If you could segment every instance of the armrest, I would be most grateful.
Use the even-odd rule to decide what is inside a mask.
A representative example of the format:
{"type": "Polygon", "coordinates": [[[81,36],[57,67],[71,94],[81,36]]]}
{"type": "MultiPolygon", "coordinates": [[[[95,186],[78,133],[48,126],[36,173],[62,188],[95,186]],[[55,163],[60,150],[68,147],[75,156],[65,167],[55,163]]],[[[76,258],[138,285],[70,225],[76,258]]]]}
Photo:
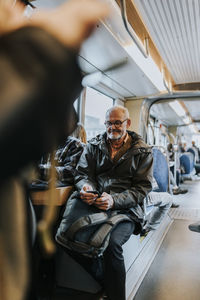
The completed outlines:
{"type": "MultiPolygon", "coordinates": [[[[72,192],[73,192],[74,188],[73,186],[68,186],[64,187],[59,187],[55,188],[56,192],[56,196],[58,200],[58,201],[56,204],[56,206],[60,206],[64,205],[67,201],[72,192]]],[[[45,190],[43,191],[32,191],[31,194],[31,198],[33,205],[48,205],[49,190],[45,190]]]]}

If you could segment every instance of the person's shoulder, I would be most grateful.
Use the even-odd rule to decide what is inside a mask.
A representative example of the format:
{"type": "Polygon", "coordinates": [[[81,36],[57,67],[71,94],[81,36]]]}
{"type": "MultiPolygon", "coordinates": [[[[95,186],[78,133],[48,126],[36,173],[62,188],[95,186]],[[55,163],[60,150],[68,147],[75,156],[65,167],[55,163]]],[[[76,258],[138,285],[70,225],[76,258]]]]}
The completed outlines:
{"type": "Polygon", "coordinates": [[[149,151],[151,151],[151,149],[152,147],[146,143],[144,141],[140,135],[133,131],[128,131],[129,136],[131,136],[132,140],[132,145],[134,148],[138,148],[145,149],[149,151]]]}
{"type": "Polygon", "coordinates": [[[83,147],[86,145],[83,143],[78,139],[74,137],[70,136],[69,135],[65,142],[65,146],[70,146],[74,145],[76,147],[83,147]]]}
{"type": "Polygon", "coordinates": [[[88,144],[91,145],[98,145],[102,143],[103,142],[105,142],[106,135],[105,131],[104,133],[99,134],[88,141],[88,144]]]}

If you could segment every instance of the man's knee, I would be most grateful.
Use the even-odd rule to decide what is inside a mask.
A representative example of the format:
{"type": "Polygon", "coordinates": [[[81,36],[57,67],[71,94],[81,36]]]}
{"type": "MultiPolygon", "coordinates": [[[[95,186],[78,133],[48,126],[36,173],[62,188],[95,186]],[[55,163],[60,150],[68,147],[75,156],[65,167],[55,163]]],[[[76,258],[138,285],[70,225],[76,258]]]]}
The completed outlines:
{"type": "Polygon", "coordinates": [[[111,234],[108,246],[106,250],[106,253],[105,254],[111,255],[117,257],[118,259],[122,259],[123,258],[122,254],[123,252],[121,243],[116,238],[111,235],[113,234],[111,234]]]}
{"type": "Polygon", "coordinates": [[[163,201],[163,206],[167,207],[165,208],[170,208],[172,204],[173,200],[173,198],[170,194],[166,193],[163,194],[163,198],[162,203],[163,201]]]}
{"type": "Polygon", "coordinates": [[[154,192],[153,197],[153,202],[155,207],[159,207],[161,209],[165,209],[170,208],[172,204],[173,198],[169,193],[165,192],[159,192],[161,193],[157,193],[157,196],[154,192]]]}
{"type": "Polygon", "coordinates": [[[135,224],[131,222],[124,222],[117,225],[117,226],[113,232],[111,233],[109,243],[106,252],[111,254],[117,257],[122,259],[123,258],[122,253],[123,253],[122,246],[129,238],[133,232],[135,224]]]}

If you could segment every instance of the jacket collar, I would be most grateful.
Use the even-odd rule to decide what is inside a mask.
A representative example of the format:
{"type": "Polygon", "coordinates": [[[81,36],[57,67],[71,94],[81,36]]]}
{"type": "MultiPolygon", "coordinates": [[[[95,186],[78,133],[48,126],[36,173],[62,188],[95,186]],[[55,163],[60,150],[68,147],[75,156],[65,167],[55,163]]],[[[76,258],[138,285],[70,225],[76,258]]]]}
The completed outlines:
{"type": "MultiPolygon", "coordinates": [[[[100,134],[93,138],[87,143],[89,143],[93,145],[98,145],[101,150],[105,152],[108,152],[107,143],[106,145],[107,133],[105,132],[101,134],[100,134]]],[[[140,136],[136,133],[132,131],[127,131],[128,133],[132,138],[132,147],[133,145],[135,149],[140,148],[144,148],[148,147],[148,145],[144,143],[144,142],[140,136]]]]}

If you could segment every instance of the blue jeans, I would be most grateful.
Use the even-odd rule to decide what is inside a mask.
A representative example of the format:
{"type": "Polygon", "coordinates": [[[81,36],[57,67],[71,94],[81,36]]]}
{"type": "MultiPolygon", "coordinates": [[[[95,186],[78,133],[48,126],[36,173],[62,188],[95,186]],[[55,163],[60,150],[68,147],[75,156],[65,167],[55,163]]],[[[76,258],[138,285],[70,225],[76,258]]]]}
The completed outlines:
{"type": "Polygon", "coordinates": [[[69,252],[70,255],[89,272],[103,287],[110,300],[126,300],[125,290],[126,280],[126,272],[124,262],[123,251],[122,246],[130,237],[133,233],[135,226],[134,220],[131,222],[123,222],[118,224],[112,232],[110,237],[109,244],[103,255],[103,260],[95,260],[88,258],[76,253],[69,252]]]}
{"type": "Polygon", "coordinates": [[[124,222],[119,224],[118,224],[111,234],[109,244],[104,254],[104,287],[109,299],[110,300],[126,300],[125,292],[126,276],[126,272],[124,262],[123,251],[122,246],[130,237],[134,230],[135,226],[134,222],[124,222]]]}

